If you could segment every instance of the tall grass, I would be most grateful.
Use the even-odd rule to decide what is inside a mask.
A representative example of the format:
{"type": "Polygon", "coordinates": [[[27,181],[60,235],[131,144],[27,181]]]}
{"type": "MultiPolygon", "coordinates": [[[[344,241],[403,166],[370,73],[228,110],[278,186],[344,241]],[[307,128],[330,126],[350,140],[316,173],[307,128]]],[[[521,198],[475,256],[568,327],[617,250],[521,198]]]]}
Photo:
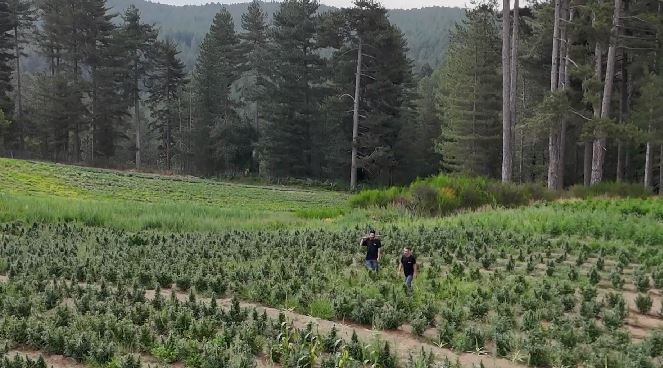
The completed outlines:
{"type": "Polygon", "coordinates": [[[470,177],[447,175],[443,174],[415,181],[407,187],[393,187],[385,189],[373,189],[360,192],[351,197],[350,205],[356,208],[383,207],[393,206],[407,209],[419,214],[428,215],[447,215],[459,210],[476,209],[484,206],[513,208],[530,204],[539,201],[548,202],[562,197],[567,198],[618,197],[646,198],[654,194],[640,184],[626,183],[603,183],[589,187],[575,186],[564,192],[549,191],[541,184],[532,183],[524,184],[503,183],[499,181],[478,177],[470,177]]]}
{"type": "Polygon", "coordinates": [[[533,200],[554,198],[555,194],[538,185],[520,185],[505,183],[478,177],[470,177],[443,175],[439,175],[415,181],[408,187],[392,187],[384,190],[376,189],[363,191],[353,196],[350,200],[350,206],[364,208],[374,206],[380,207],[395,206],[407,208],[421,214],[443,215],[451,213],[460,209],[475,209],[484,206],[492,206],[515,207],[527,204],[533,200]]]}
{"type": "Polygon", "coordinates": [[[54,223],[61,222],[76,222],[91,226],[109,227],[133,231],[147,230],[152,229],[173,232],[218,231],[237,229],[275,229],[303,224],[304,220],[297,218],[293,212],[230,208],[224,208],[177,202],[161,204],[134,202],[122,200],[114,201],[81,199],[71,200],[57,197],[43,196],[31,196],[0,194],[0,222],[9,222],[13,221],[54,223]]]}

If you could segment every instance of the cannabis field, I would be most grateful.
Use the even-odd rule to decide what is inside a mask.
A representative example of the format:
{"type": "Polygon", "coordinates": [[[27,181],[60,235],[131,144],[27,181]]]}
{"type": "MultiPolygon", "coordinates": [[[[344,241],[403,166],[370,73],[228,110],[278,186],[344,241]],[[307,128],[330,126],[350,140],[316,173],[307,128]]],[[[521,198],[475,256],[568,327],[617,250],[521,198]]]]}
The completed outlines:
{"type": "Polygon", "coordinates": [[[386,208],[350,209],[346,194],[314,189],[232,185],[196,179],[168,178],[1,160],[0,213],[0,367],[86,366],[99,367],[174,366],[179,367],[389,367],[418,368],[474,366],[495,367],[661,367],[663,363],[663,246],[663,201],[653,198],[568,200],[511,209],[489,209],[442,218],[417,218],[386,208]],[[378,274],[364,271],[362,250],[356,240],[374,225],[381,233],[385,249],[378,274]],[[405,291],[396,268],[401,247],[411,245],[421,266],[411,295],[405,291]],[[132,218],[125,221],[110,215],[127,208],[127,215],[148,216],[144,211],[159,209],[164,213],[151,215],[156,227],[132,218]],[[169,211],[179,211],[197,216],[169,229],[169,211]],[[250,215],[226,220],[223,213],[242,210],[250,215]],[[98,208],[98,220],[89,220],[98,208]]]}

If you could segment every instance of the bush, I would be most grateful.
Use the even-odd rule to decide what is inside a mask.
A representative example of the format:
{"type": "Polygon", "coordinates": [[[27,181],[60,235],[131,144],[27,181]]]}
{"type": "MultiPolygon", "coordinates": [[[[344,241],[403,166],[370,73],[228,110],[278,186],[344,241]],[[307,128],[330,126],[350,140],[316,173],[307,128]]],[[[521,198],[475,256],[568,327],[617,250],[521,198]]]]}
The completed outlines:
{"type": "Polygon", "coordinates": [[[648,313],[651,309],[653,304],[653,302],[652,298],[648,295],[638,294],[635,301],[636,305],[637,308],[640,313],[644,314],[648,313]]]}
{"type": "Polygon", "coordinates": [[[378,329],[396,329],[402,325],[405,320],[405,313],[400,310],[396,309],[392,304],[386,303],[379,311],[375,318],[374,323],[374,327],[378,329]]]}
{"type": "Polygon", "coordinates": [[[444,215],[460,209],[474,209],[487,205],[495,206],[496,205],[510,208],[528,204],[532,200],[552,199],[556,196],[546,190],[543,186],[530,184],[526,185],[507,184],[485,178],[444,175],[439,175],[424,179],[420,179],[403,188],[392,187],[387,189],[375,189],[365,190],[354,195],[350,200],[351,206],[364,208],[372,206],[384,207],[390,205],[398,205],[403,198],[410,198],[412,207],[421,214],[444,215]]]}
{"type": "Polygon", "coordinates": [[[414,208],[417,213],[422,214],[432,215],[438,213],[438,194],[436,190],[432,187],[424,184],[418,184],[412,188],[412,204],[414,208]]]}
{"type": "Polygon", "coordinates": [[[413,334],[416,336],[422,336],[428,326],[428,321],[425,316],[421,315],[418,315],[413,319],[411,323],[412,329],[413,334]]]}
{"type": "Polygon", "coordinates": [[[600,182],[589,187],[579,184],[571,187],[568,192],[573,197],[585,199],[587,198],[603,196],[614,197],[622,197],[645,198],[652,195],[651,191],[642,185],[637,183],[613,182],[600,182]]]}
{"type": "Polygon", "coordinates": [[[634,273],[633,277],[633,281],[636,287],[639,292],[645,292],[649,290],[651,286],[649,276],[640,270],[636,270],[634,273]]]}
{"type": "Polygon", "coordinates": [[[523,188],[511,183],[501,183],[493,182],[488,187],[488,192],[493,194],[496,203],[507,208],[512,208],[525,205],[529,203],[528,193],[523,188]]]}

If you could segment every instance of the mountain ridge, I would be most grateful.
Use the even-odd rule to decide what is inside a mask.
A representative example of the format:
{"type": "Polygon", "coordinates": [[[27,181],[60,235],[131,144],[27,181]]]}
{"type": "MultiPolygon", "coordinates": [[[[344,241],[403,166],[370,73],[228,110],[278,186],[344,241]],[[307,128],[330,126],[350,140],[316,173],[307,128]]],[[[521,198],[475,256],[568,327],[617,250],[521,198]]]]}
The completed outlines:
{"type": "MultiPolygon", "coordinates": [[[[231,4],[209,3],[202,5],[175,5],[165,4],[144,0],[108,0],[109,8],[121,15],[129,5],[133,4],[140,10],[143,20],[147,23],[153,23],[158,26],[162,37],[174,39],[180,45],[181,57],[189,69],[194,66],[198,52],[198,47],[209,27],[215,14],[224,6],[232,14],[237,32],[241,30],[241,16],[247,9],[249,2],[240,2],[231,4]]],[[[388,9],[390,21],[400,28],[405,35],[410,50],[408,55],[413,61],[416,68],[428,64],[434,67],[438,65],[443,61],[449,41],[449,31],[464,15],[464,9],[455,7],[444,7],[440,6],[406,10],[400,9],[388,9]]],[[[275,1],[260,1],[263,8],[270,18],[279,7],[280,3],[275,1]]],[[[336,8],[324,5],[320,5],[320,13],[336,8]]]]}

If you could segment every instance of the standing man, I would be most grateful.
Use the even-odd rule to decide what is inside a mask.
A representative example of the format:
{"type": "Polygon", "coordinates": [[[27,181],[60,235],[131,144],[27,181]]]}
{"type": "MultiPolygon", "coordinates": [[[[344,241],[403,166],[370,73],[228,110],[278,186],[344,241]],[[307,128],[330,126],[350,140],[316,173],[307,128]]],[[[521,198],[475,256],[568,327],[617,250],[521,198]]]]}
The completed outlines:
{"type": "Polygon", "coordinates": [[[378,264],[380,257],[380,251],[381,243],[380,239],[376,235],[375,231],[371,230],[367,236],[362,237],[360,241],[360,245],[366,247],[367,251],[365,260],[366,262],[366,266],[369,270],[376,271],[378,270],[378,264]]]}
{"type": "Polygon", "coordinates": [[[411,290],[412,286],[412,281],[416,276],[417,270],[416,257],[413,255],[410,247],[405,247],[400,261],[399,268],[399,272],[401,269],[404,271],[405,279],[405,284],[408,290],[411,290]]]}

